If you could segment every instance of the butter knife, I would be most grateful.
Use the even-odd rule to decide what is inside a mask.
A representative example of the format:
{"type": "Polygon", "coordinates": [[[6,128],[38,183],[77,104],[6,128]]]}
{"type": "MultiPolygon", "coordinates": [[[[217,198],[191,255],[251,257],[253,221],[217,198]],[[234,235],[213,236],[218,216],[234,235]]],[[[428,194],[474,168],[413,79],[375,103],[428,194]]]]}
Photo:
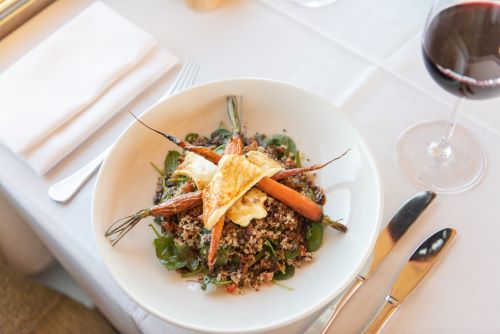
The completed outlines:
{"type": "Polygon", "coordinates": [[[375,245],[373,255],[373,260],[367,272],[358,274],[356,280],[338,303],[333,310],[329,307],[307,328],[304,334],[316,334],[320,332],[325,334],[341,310],[364,282],[367,279],[375,272],[387,254],[394,248],[395,244],[399,241],[409,228],[437,195],[431,191],[423,191],[409,199],[394,215],[386,227],[380,232],[375,245]]]}
{"type": "Polygon", "coordinates": [[[379,334],[392,315],[410,294],[431,268],[457,232],[451,228],[446,228],[437,232],[428,238],[416,249],[403,269],[392,287],[390,294],[386,297],[386,301],[382,308],[364,331],[363,334],[379,334]]]}

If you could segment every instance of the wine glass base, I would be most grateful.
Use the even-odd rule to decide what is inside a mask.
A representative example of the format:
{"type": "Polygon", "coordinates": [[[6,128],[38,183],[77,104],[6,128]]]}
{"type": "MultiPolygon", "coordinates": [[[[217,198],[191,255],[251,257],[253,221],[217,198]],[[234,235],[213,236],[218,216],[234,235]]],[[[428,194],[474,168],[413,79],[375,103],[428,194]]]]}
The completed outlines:
{"type": "Polygon", "coordinates": [[[475,186],[483,178],[486,168],[486,154],[482,145],[471,132],[457,125],[450,143],[452,150],[451,156],[447,159],[441,159],[432,156],[429,151],[429,147],[434,140],[440,140],[449,123],[442,121],[438,122],[423,123],[410,127],[400,139],[397,150],[399,165],[405,174],[412,182],[425,189],[429,189],[439,193],[456,193],[465,191],[475,186]]]}

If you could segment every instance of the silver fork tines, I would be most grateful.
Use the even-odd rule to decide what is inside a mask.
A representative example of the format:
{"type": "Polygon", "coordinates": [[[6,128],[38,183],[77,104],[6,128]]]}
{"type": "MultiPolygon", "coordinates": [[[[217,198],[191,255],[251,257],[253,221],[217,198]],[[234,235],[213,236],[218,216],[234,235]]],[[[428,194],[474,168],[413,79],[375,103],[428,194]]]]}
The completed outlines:
{"type": "Polygon", "coordinates": [[[189,87],[193,84],[199,69],[199,65],[189,58],[184,64],[180,70],[178,75],[166,93],[166,97],[177,93],[189,87]]]}

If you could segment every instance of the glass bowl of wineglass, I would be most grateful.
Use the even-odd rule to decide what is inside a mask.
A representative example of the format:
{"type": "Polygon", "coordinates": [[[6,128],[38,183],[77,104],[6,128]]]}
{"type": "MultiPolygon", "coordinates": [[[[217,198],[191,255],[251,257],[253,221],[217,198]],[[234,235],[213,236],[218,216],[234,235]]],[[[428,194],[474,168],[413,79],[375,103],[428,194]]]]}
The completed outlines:
{"type": "Polygon", "coordinates": [[[422,49],[425,66],[436,83],[447,91],[457,96],[449,121],[441,121],[417,124],[408,129],[398,143],[398,160],[403,171],[412,181],[423,187],[441,193],[457,193],[470,189],[480,181],[486,169],[486,155],[483,146],[470,131],[456,124],[457,115],[461,103],[464,99],[477,100],[490,98],[500,95],[500,1],[486,0],[479,1],[435,0],[427,20],[422,41],[422,49]]]}

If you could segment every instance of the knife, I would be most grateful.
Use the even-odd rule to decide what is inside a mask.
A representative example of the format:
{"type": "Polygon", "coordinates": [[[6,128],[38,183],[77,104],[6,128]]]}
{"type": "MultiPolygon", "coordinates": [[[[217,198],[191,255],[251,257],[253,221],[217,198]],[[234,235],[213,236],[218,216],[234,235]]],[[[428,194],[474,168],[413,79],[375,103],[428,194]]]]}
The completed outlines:
{"type": "Polygon", "coordinates": [[[448,227],[437,232],[428,238],[416,249],[403,269],[392,287],[390,294],[386,297],[386,301],[383,306],[374,319],[368,326],[363,333],[366,334],[379,334],[392,315],[397,309],[411,293],[433,265],[456,234],[456,230],[448,227]]]}
{"type": "Polygon", "coordinates": [[[374,251],[373,260],[366,274],[358,274],[356,280],[338,303],[333,310],[329,307],[307,328],[304,334],[315,334],[319,332],[325,334],[334,320],[348,301],[365,281],[375,272],[386,255],[393,249],[396,244],[432,201],[436,195],[433,191],[423,191],[414,196],[405,203],[394,215],[386,227],[380,233],[374,247],[374,251]]]}

